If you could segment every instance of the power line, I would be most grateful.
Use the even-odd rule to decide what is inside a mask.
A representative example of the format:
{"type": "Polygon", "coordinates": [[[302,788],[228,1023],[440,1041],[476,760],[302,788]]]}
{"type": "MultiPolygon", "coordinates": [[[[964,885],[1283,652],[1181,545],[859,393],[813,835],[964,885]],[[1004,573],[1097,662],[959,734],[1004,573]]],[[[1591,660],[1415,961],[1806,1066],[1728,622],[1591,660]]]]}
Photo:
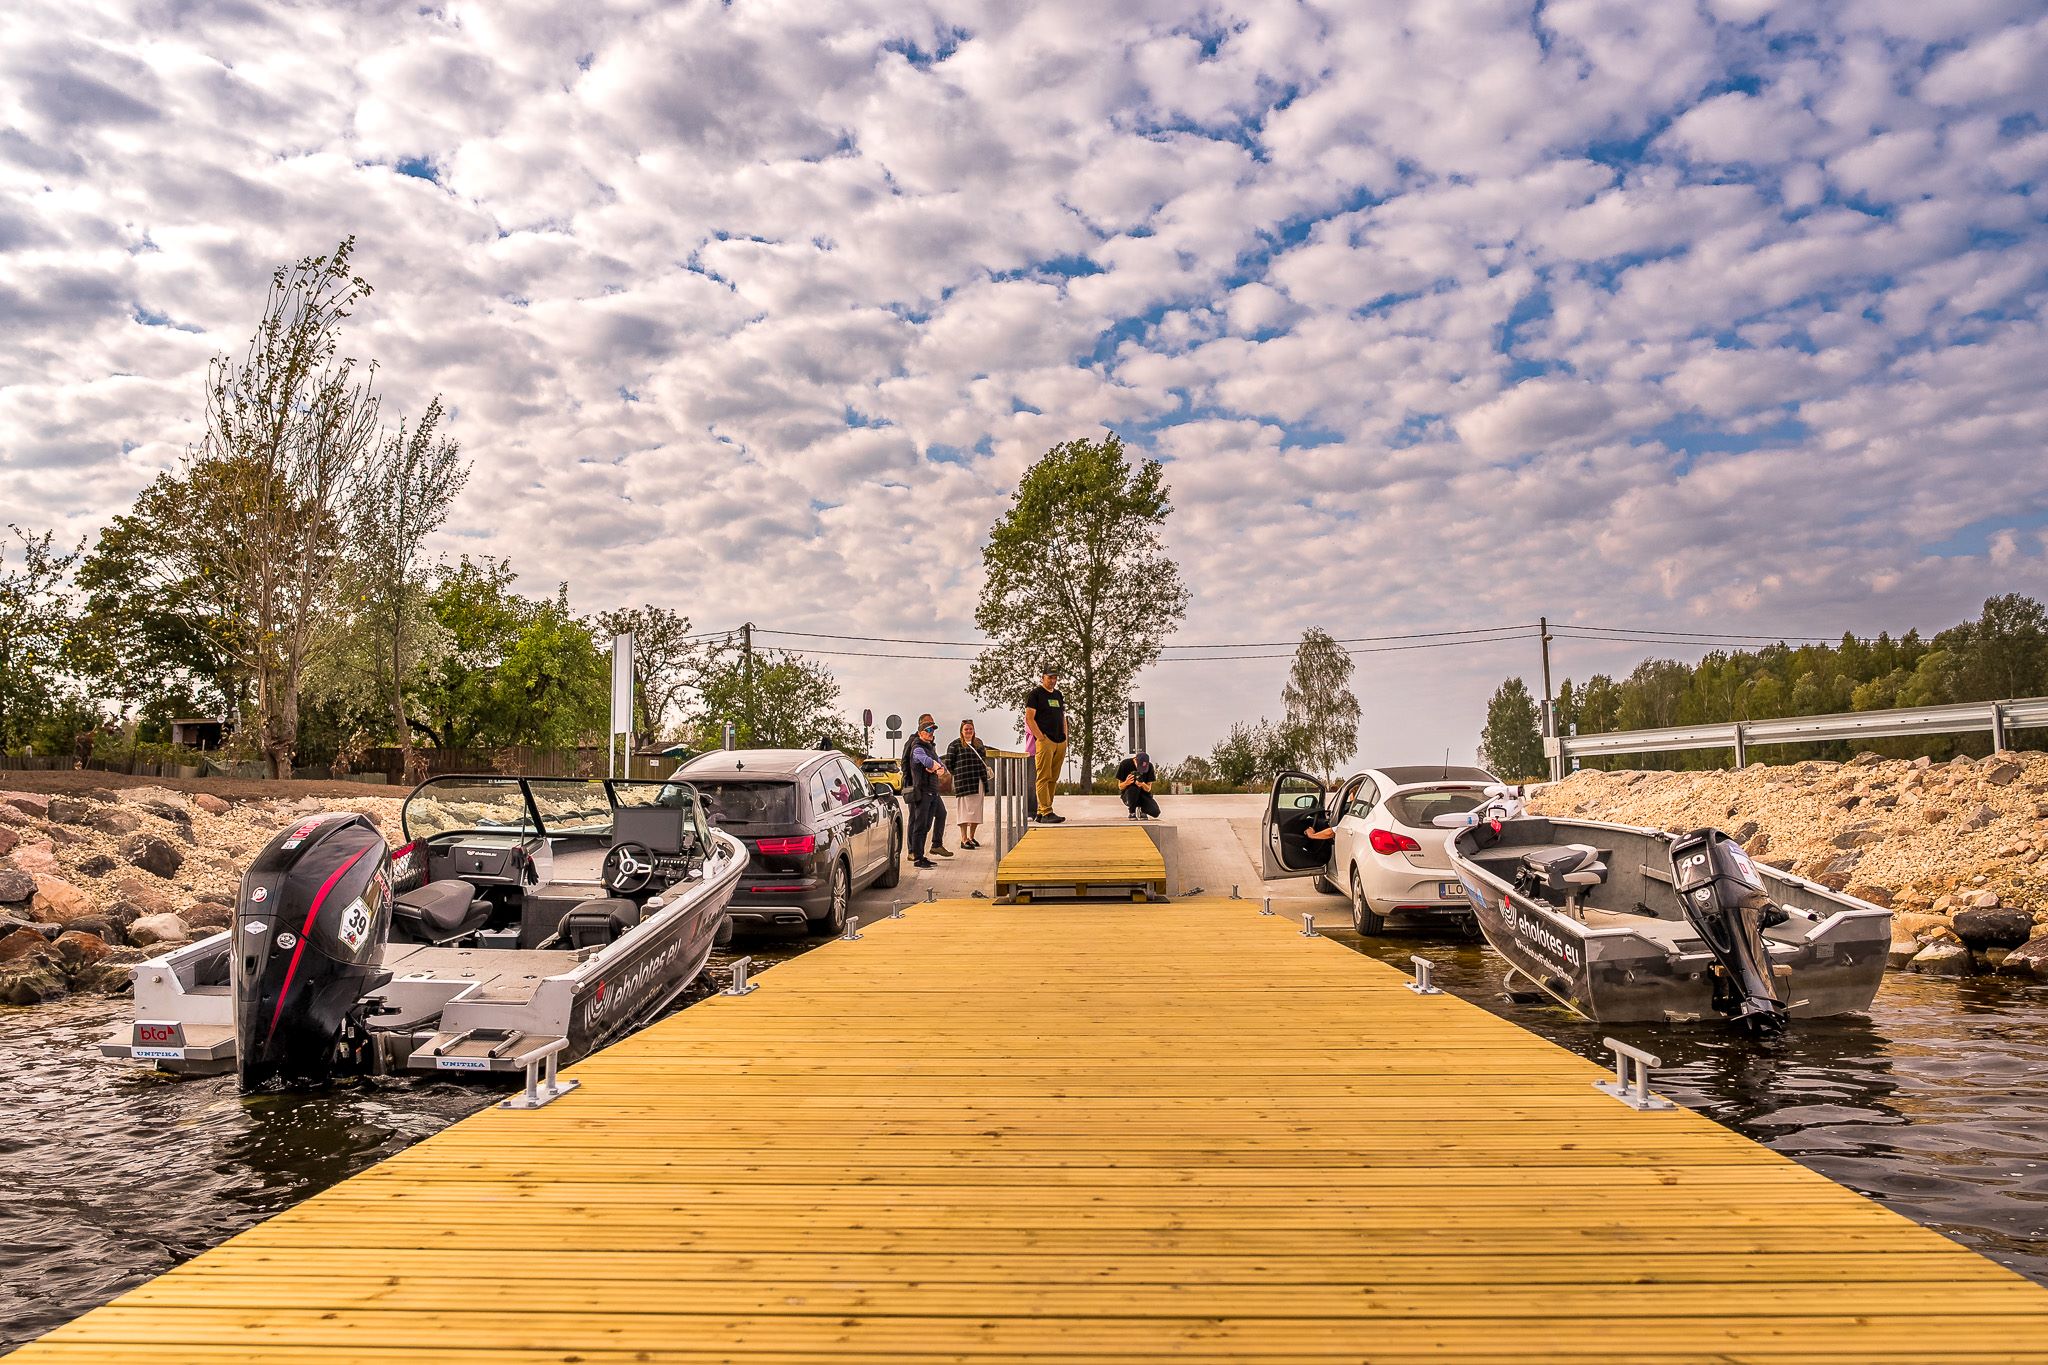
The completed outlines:
{"type": "Polygon", "coordinates": [[[1839,637],[1823,637],[1788,634],[1743,634],[1731,632],[1690,632],[1671,629],[1598,626],[1589,624],[1560,622],[1553,625],[1553,629],[1567,629],[1606,634],[1672,636],[1677,637],[1716,640],[1747,640],[1771,643],[1799,641],[1810,643],[1830,643],[1839,637]]]}
{"type": "MultiPolygon", "coordinates": [[[[1513,643],[1516,637],[1491,637],[1482,639],[1465,639],[1371,646],[1343,651],[1352,656],[1392,652],[1446,648],[1469,645],[1513,643]]],[[[911,652],[865,651],[809,648],[803,653],[824,657],[860,657],[973,663],[972,657],[911,652]]],[[[1291,653],[1240,654],[1181,657],[1162,657],[1154,662],[1163,664],[1263,660],[1290,660],[1295,656],[1291,653]]]]}
{"type": "MultiPolygon", "coordinates": [[[[983,649],[991,646],[989,641],[940,640],[827,633],[757,627],[756,634],[879,644],[906,644],[938,647],[983,649]]],[[[1334,640],[1340,644],[1368,644],[1390,641],[1435,639],[1459,636],[1495,635],[1536,630],[1535,622],[1518,625],[1346,637],[1334,640]]],[[[1297,638],[1279,641],[1253,642],[1244,641],[1162,645],[1162,650],[1201,650],[1291,648],[1299,644],[1297,638]]]]}

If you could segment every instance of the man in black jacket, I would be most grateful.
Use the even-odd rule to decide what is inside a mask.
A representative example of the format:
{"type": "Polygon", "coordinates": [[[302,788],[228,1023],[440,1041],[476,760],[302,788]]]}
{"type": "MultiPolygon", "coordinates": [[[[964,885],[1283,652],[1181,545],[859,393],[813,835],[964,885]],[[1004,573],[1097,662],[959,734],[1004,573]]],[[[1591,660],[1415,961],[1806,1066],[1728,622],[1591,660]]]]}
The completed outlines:
{"type": "Polygon", "coordinates": [[[1141,751],[1122,761],[1116,772],[1116,779],[1130,818],[1159,818],[1160,808],[1151,790],[1157,779],[1157,772],[1147,753],[1141,751]]]}
{"type": "Polygon", "coordinates": [[[919,728],[906,746],[903,769],[910,814],[909,851],[914,867],[929,868],[935,866],[926,856],[927,835],[931,840],[929,852],[934,856],[951,858],[952,853],[942,845],[945,810],[938,788],[938,776],[946,771],[939,758],[935,738],[935,722],[928,714],[920,718],[919,728]]]}

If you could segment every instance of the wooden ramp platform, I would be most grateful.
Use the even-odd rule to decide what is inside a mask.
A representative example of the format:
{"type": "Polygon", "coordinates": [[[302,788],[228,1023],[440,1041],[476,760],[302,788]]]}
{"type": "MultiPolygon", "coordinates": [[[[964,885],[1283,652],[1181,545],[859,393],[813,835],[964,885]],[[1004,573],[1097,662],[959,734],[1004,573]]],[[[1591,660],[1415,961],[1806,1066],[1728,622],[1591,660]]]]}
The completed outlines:
{"type": "Polygon", "coordinates": [[[998,861],[995,890],[998,898],[1062,898],[1167,896],[1167,873],[1163,855],[1144,829],[1135,824],[1038,826],[1028,830],[1014,847],[998,861]]]}
{"type": "Polygon", "coordinates": [[[22,1365],[252,1362],[624,1362],[1654,1361],[1992,1362],[2048,1359],[2048,1291],[1690,1112],[1633,1113],[1592,1088],[1596,1068],[1452,996],[1415,996],[1397,972],[1245,902],[1008,908],[970,901],[922,905],[763,973],[757,993],[710,999],[574,1068],[584,1088],[536,1113],[487,1109],[22,1349],[22,1365]]]}

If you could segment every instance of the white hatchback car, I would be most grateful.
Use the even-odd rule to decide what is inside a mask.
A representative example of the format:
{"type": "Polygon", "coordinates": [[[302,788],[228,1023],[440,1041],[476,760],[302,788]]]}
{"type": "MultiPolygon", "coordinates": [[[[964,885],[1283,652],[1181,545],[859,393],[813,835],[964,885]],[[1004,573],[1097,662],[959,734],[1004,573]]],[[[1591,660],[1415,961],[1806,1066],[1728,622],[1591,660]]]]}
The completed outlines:
{"type": "Polygon", "coordinates": [[[1319,890],[1350,896],[1354,928],[1363,935],[1383,932],[1389,919],[1470,919],[1471,905],[1447,857],[1448,830],[1433,824],[1437,816],[1471,811],[1485,799],[1485,788],[1500,781],[1485,769],[1417,764],[1364,770],[1346,779],[1332,799],[1319,779],[1302,773],[1281,773],[1272,786],[1262,829],[1263,873],[1267,879],[1313,877],[1319,890]],[[1334,832],[1330,840],[1312,840],[1304,833],[1320,816],[1334,832]]]}

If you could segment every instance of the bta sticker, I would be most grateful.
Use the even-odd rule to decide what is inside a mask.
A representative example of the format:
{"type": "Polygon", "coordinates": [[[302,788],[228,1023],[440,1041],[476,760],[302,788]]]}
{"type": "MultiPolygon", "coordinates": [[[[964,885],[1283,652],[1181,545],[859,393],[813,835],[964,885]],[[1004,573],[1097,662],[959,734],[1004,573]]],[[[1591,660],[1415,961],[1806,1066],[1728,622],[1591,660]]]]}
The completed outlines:
{"type": "Polygon", "coordinates": [[[370,917],[363,899],[359,897],[342,910],[337,933],[342,943],[351,951],[358,949],[367,936],[370,925],[370,917]]]}

